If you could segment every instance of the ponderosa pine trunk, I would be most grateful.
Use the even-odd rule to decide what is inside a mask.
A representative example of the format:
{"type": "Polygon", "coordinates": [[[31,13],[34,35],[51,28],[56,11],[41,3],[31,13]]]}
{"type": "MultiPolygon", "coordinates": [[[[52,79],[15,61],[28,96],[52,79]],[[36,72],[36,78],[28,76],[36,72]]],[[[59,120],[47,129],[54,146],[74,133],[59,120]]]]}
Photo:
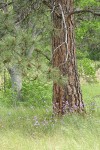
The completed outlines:
{"type": "Polygon", "coordinates": [[[52,14],[52,18],[54,27],[54,30],[52,40],[52,60],[53,66],[54,68],[58,68],[60,70],[61,76],[66,77],[66,81],[63,85],[58,83],[54,81],[53,86],[53,110],[54,114],[59,116],[69,112],[84,112],[84,104],[82,99],[82,95],[80,87],[79,78],[77,69],[76,58],[75,42],[74,31],[74,17],[73,15],[69,15],[69,13],[73,11],[73,7],[74,3],[73,0],[54,0],[54,9],[52,14]]]}

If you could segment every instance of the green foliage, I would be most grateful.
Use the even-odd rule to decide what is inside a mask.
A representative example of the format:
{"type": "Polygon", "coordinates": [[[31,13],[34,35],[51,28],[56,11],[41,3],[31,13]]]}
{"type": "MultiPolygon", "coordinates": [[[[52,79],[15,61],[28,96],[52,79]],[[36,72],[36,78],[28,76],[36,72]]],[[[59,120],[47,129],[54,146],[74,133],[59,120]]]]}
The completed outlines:
{"type": "Polygon", "coordinates": [[[84,57],[88,57],[89,59],[96,60],[100,60],[100,45],[99,38],[100,24],[99,20],[95,20],[95,19],[93,20],[89,20],[81,22],[80,23],[80,24],[76,29],[77,48],[82,52],[80,53],[86,54],[86,53],[88,54],[84,57]]]}
{"type": "Polygon", "coordinates": [[[33,105],[31,106],[36,107],[38,106],[39,108],[43,107],[47,107],[51,104],[52,90],[52,83],[48,83],[50,82],[46,83],[38,80],[35,80],[31,81],[25,81],[23,84],[23,91],[22,89],[23,97],[23,101],[25,105],[33,105]]]}
{"type": "Polygon", "coordinates": [[[13,37],[11,34],[6,34],[8,35],[4,36],[0,42],[0,51],[2,58],[1,56],[1,61],[7,63],[11,62],[12,63],[16,62],[17,64],[20,60],[20,63],[24,58],[25,60],[25,56],[27,59],[28,55],[27,57],[29,51],[32,46],[34,41],[33,40],[32,36],[31,31],[21,30],[21,29],[17,31],[15,35],[14,33],[13,37]]]}
{"type": "Polygon", "coordinates": [[[31,106],[35,108],[35,107],[42,108],[48,108],[49,105],[52,105],[51,101],[52,97],[52,82],[48,82],[45,80],[46,81],[41,81],[38,79],[32,79],[34,78],[28,80],[24,80],[23,84],[22,93],[22,101],[15,101],[14,96],[13,98],[12,92],[10,80],[6,79],[6,83],[5,88],[6,88],[4,92],[3,89],[1,89],[0,94],[0,105],[3,106],[9,107],[14,106],[19,106],[21,105],[29,107],[31,106]]]}
{"type": "Polygon", "coordinates": [[[11,12],[5,13],[4,12],[0,10],[0,39],[4,36],[8,34],[9,34],[13,35],[14,33],[15,28],[14,27],[14,23],[13,14],[11,12]]]}
{"type": "Polygon", "coordinates": [[[55,67],[54,68],[50,67],[48,70],[47,76],[47,80],[48,78],[49,80],[54,82],[60,85],[63,85],[67,83],[67,78],[68,80],[67,75],[62,75],[61,71],[59,69],[55,67]]]}
{"type": "Polygon", "coordinates": [[[87,7],[93,7],[94,5],[94,7],[98,6],[99,8],[100,4],[99,0],[83,0],[85,1],[81,0],[75,0],[76,5],[77,5],[82,8],[87,7]]]}
{"type": "Polygon", "coordinates": [[[78,61],[78,66],[80,74],[81,77],[85,78],[85,80],[89,82],[92,81],[96,81],[95,76],[95,67],[93,63],[90,59],[84,58],[83,59],[78,61]]]}

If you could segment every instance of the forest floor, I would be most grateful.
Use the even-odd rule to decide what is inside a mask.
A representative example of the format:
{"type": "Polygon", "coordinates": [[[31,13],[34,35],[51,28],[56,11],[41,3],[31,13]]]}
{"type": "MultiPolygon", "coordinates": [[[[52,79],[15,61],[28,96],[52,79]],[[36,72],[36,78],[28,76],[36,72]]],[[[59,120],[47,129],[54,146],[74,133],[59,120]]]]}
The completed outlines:
{"type": "Polygon", "coordinates": [[[37,106],[36,108],[30,107],[26,107],[22,105],[17,107],[10,107],[0,106],[0,150],[100,150],[100,84],[95,83],[97,84],[86,84],[82,85],[83,97],[85,104],[85,105],[87,112],[84,116],[82,116],[78,114],[69,114],[63,117],[62,119],[52,118],[52,106],[42,107],[41,108],[37,106]]]}

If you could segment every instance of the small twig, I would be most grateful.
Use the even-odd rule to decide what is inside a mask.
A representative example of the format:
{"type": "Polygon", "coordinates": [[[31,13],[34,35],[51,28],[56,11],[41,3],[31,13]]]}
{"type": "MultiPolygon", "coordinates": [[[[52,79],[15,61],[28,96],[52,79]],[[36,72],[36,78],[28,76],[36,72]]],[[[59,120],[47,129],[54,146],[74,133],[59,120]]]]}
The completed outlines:
{"type": "Polygon", "coordinates": [[[64,44],[66,43],[64,42],[62,43],[59,45],[57,45],[59,46],[55,48],[53,53],[56,53],[54,52],[64,44]]]}
{"type": "Polygon", "coordinates": [[[59,4],[60,10],[61,8],[62,17],[64,25],[65,34],[65,38],[66,50],[67,55],[66,58],[66,62],[68,59],[68,46],[67,42],[68,38],[67,40],[67,33],[68,35],[67,31],[67,27],[64,14],[61,4],[59,4]]]}
{"type": "Polygon", "coordinates": [[[51,14],[54,12],[55,8],[55,1],[53,7],[51,14]]]}

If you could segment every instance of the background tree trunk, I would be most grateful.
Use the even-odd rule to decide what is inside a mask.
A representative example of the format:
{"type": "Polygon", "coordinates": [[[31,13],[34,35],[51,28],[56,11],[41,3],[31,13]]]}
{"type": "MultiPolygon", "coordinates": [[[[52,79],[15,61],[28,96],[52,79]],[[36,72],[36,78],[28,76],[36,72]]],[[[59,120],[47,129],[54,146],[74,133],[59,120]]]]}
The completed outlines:
{"type": "Polygon", "coordinates": [[[13,98],[17,100],[21,100],[22,98],[21,94],[22,84],[22,76],[21,72],[18,68],[17,66],[11,66],[13,67],[9,67],[8,70],[11,78],[12,90],[13,94],[13,98]]]}
{"type": "Polygon", "coordinates": [[[81,93],[79,80],[76,62],[75,42],[74,39],[74,19],[73,15],[72,15],[68,17],[68,15],[72,10],[73,12],[73,0],[55,0],[55,10],[53,11],[52,20],[53,20],[54,30],[52,40],[52,53],[53,57],[52,59],[53,65],[54,66],[52,67],[59,68],[61,75],[66,77],[66,81],[65,84],[61,85],[55,82],[53,84],[53,108],[54,114],[60,115],[64,114],[68,112],[80,112],[84,111],[84,106],[82,98],[82,93],[81,93]]]}

